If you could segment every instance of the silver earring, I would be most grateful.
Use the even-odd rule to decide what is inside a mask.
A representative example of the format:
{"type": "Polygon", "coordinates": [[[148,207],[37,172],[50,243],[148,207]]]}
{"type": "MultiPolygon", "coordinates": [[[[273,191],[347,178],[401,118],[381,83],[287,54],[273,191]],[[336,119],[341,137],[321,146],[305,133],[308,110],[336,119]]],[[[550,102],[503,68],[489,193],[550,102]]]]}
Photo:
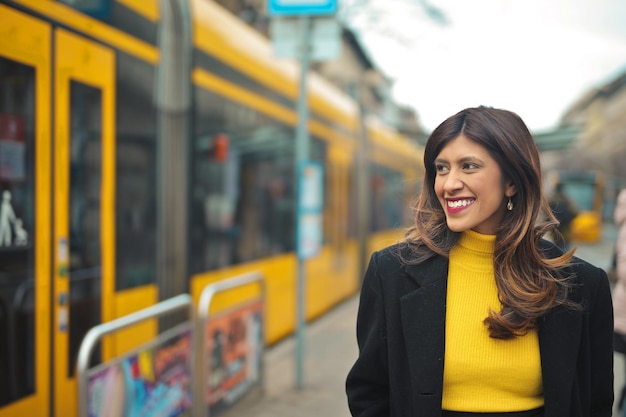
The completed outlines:
{"type": "Polygon", "coordinates": [[[507,209],[508,211],[512,211],[513,209],[513,204],[511,198],[509,197],[507,205],[507,209]]]}

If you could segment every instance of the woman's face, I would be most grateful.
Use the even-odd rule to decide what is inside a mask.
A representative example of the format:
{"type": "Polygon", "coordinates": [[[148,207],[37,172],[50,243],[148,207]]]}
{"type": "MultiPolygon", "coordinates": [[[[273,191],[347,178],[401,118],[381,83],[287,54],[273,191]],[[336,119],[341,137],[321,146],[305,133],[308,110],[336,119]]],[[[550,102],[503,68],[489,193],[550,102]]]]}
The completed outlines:
{"type": "Polygon", "coordinates": [[[434,186],[436,194],[445,212],[448,228],[455,232],[461,232],[469,229],[482,234],[495,234],[505,214],[507,199],[515,194],[515,186],[509,181],[505,181],[500,168],[496,161],[483,146],[461,135],[444,146],[435,160],[436,177],[434,186]]]}

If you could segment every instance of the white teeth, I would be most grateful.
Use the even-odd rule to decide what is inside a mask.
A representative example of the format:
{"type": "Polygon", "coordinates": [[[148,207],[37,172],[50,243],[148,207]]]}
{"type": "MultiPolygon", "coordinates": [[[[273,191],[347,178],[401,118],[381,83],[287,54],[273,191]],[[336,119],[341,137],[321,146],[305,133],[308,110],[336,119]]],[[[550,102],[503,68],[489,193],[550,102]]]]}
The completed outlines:
{"type": "Polygon", "coordinates": [[[453,208],[457,208],[462,206],[464,207],[471,204],[473,200],[459,200],[455,201],[448,201],[447,203],[449,207],[453,208]]]}

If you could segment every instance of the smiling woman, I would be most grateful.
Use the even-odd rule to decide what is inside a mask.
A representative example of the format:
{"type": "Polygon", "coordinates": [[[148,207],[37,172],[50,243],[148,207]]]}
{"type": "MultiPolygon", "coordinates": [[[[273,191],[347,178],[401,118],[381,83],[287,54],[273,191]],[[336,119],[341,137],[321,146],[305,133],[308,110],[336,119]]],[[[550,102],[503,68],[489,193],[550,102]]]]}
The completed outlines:
{"type": "Polygon", "coordinates": [[[347,378],[347,394],[352,416],[384,415],[414,417],[440,415],[444,417],[477,415],[531,417],[611,417],[613,397],[612,307],[606,272],[566,253],[542,237],[557,225],[543,194],[538,149],[525,123],[513,112],[491,108],[468,108],[443,121],[428,139],[424,153],[425,178],[415,212],[415,224],[407,231],[404,241],[373,254],[363,281],[357,324],[357,337],[360,353],[347,378]]]}

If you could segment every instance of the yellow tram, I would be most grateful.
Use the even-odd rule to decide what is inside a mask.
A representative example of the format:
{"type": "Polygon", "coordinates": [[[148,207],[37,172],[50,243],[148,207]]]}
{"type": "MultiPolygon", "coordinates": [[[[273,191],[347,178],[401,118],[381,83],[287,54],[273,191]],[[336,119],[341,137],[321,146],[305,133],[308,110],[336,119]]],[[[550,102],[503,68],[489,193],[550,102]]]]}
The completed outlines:
{"type": "MultiPolygon", "coordinates": [[[[296,257],[294,253],[294,145],[298,72],[295,62],[273,59],[269,42],[210,0],[114,0],[98,3],[100,8],[79,10],[78,2],[46,0],[0,0],[0,192],[2,196],[0,219],[0,417],[45,416],[76,417],[76,358],[83,335],[91,328],[182,293],[190,293],[196,301],[203,286],[248,271],[261,271],[265,277],[267,292],[265,344],[272,344],[293,332],[296,324],[296,257]]],[[[309,79],[311,155],[324,166],[324,243],[320,254],[306,262],[305,314],[307,321],[320,316],[359,290],[361,263],[355,214],[359,209],[355,193],[360,124],[357,104],[313,73],[309,79]]],[[[422,175],[422,149],[376,120],[366,120],[370,185],[369,250],[395,241],[409,220],[409,200],[416,194],[422,175]]],[[[99,361],[112,359],[152,338],[163,324],[153,320],[104,339],[97,351],[99,361]]]]}

